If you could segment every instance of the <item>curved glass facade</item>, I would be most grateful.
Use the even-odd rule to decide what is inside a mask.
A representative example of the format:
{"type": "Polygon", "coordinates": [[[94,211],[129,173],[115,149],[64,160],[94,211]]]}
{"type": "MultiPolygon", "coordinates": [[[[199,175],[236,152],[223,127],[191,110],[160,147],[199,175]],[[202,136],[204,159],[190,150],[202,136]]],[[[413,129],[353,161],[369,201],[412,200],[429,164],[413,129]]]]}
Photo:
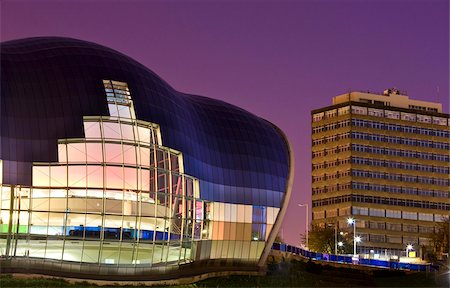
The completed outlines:
{"type": "Polygon", "coordinates": [[[273,125],[241,109],[217,100],[180,93],[174,90],[152,72],[128,57],[102,46],[73,39],[57,38],[34,38],[2,43],[2,72],[0,170],[1,179],[0,254],[9,259],[36,259],[81,265],[94,264],[117,268],[115,274],[135,274],[138,268],[177,266],[191,262],[226,259],[254,265],[261,260],[274,235],[274,224],[281,222],[281,212],[288,199],[288,181],[291,163],[287,141],[273,125]]]}

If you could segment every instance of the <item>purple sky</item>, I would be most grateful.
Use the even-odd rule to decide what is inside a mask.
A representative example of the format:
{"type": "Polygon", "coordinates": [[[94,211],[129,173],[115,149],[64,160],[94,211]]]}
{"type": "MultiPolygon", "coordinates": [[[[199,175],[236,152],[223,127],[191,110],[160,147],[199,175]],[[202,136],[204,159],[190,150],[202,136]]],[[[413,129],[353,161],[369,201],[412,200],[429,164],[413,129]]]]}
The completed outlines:
{"type": "Polygon", "coordinates": [[[177,90],[224,100],[241,107],[276,124],[286,133],[295,153],[296,176],[290,206],[283,225],[284,238],[291,244],[299,244],[299,234],[304,231],[304,208],[297,207],[297,203],[311,203],[310,110],[331,104],[331,97],[354,89],[378,92],[393,86],[408,92],[411,98],[442,102],[447,114],[449,103],[449,4],[447,0],[349,1],[213,1],[91,1],[18,1],[0,0],[1,21],[1,41],[34,36],[66,36],[95,42],[112,48],[131,56],[157,73],[177,90]]]}

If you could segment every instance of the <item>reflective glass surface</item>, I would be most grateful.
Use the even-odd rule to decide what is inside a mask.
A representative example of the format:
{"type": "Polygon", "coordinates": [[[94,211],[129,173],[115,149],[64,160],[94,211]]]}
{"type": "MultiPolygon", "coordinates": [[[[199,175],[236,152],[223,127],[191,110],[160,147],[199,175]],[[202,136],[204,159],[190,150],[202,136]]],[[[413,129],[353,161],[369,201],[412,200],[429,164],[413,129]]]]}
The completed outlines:
{"type": "MultiPolygon", "coordinates": [[[[119,123],[111,120],[98,123],[94,121],[83,121],[83,116],[107,116],[127,118],[135,113],[136,119],[158,124],[164,145],[182,152],[185,172],[199,179],[201,197],[206,200],[251,205],[261,205],[280,208],[285,191],[289,171],[288,162],[288,148],[285,140],[272,124],[242,109],[218,100],[177,92],[153,72],[125,55],[100,45],[72,39],[60,38],[32,38],[1,43],[1,128],[0,157],[3,161],[3,182],[7,184],[32,185],[31,162],[57,162],[58,152],[57,139],[85,138],[98,140],[101,132],[108,139],[128,141],[137,137],[143,141],[156,135],[146,135],[144,131],[134,131],[128,123],[119,123]],[[128,84],[128,90],[114,93],[112,86],[106,88],[106,98],[102,79],[120,80],[128,84]],[[134,106],[131,110],[128,105],[108,106],[112,103],[129,104],[132,93],[134,106]]],[[[67,148],[68,156],[77,158],[88,152],[75,146],[67,148]]],[[[131,161],[132,166],[135,160],[127,157],[131,161]]]]}
{"type": "MultiPolygon", "coordinates": [[[[162,133],[159,125],[136,118],[134,104],[126,82],[102,80],[106,93],[109,116],[83,116],[80,126],[85,128],[85,137],[60,138],[55,141],[57,161],[32,162],[32,182],[30,186],[5,183],[1,184],[0,252],[7,257],[41,258],[82,263],[94,263],[119,267],[124,265],[143,266],[177,265],[203,259],[236,259],[256,263],[261,256],[280,209],[269,205],[251,205],[221,201],[212,201],[203,196],[202,189],[209,189],[210,194],[216,193],[213,187],[202,187],[201,180],[186,173],[184,154],[174,149],[163,146],[162,133]]],[[[256,189],[247,194],[252,198],[267,199],[271,190],[256,189]]]]}

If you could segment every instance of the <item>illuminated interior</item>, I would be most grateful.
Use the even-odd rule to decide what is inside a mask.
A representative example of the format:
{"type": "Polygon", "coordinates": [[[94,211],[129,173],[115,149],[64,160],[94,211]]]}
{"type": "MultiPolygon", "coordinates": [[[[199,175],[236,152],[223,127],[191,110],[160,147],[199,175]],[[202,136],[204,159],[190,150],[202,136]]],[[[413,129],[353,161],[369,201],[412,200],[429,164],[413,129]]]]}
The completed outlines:
{"type": "MultiPolygon", "coordinates": [[[[280,208],[206,201],[200,199],[199,180],[184,173],[182,152],[163,146],[159,125],[136,119],[132,98],[126,83],[108,80],[103,80],[110,116],[84,116],[83,121],[85,138],[75,139],[59,139],[58,144],[58,162],[46,163],[32,163],[32,187],[2,185],[1,177],[0,251],[2,256],[39,258],[88,263],[97,263],[115,265],[157,265],[180,264],[200,259],[235,258],[256,262],[260,257],[280,208]]],[[[0,177],[2,174],[2,163],[0,159],[0,177]]]]}

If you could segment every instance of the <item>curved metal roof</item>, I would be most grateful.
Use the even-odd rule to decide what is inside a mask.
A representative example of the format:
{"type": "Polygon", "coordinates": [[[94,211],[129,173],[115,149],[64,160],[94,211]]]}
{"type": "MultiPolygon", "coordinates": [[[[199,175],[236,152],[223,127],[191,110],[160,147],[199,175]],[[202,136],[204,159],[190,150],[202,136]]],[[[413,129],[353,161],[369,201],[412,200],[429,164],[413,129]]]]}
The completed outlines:
{"type": "Polygon", "coordinates": [[[57,161],[57,140],[64,138],[84,138],[82,117],[92,115],[109,116],[102,81],[108,79],[127,82],[133,97],[137,118],[160,125],[164,145],[180,151],[184,154],[185,172],[200,179],[201,198],[214,201],[281,207],[289,172],[289,155],[287,141],[272,124],[242,109],[219,100],[178,92],[145,66],[123,54],[101,45],[75,39],[54,37],[38,37],[11,41],[1,43],[0,157],[3,161],[3,183],[31,185],[31,163],[57,161]]]}

